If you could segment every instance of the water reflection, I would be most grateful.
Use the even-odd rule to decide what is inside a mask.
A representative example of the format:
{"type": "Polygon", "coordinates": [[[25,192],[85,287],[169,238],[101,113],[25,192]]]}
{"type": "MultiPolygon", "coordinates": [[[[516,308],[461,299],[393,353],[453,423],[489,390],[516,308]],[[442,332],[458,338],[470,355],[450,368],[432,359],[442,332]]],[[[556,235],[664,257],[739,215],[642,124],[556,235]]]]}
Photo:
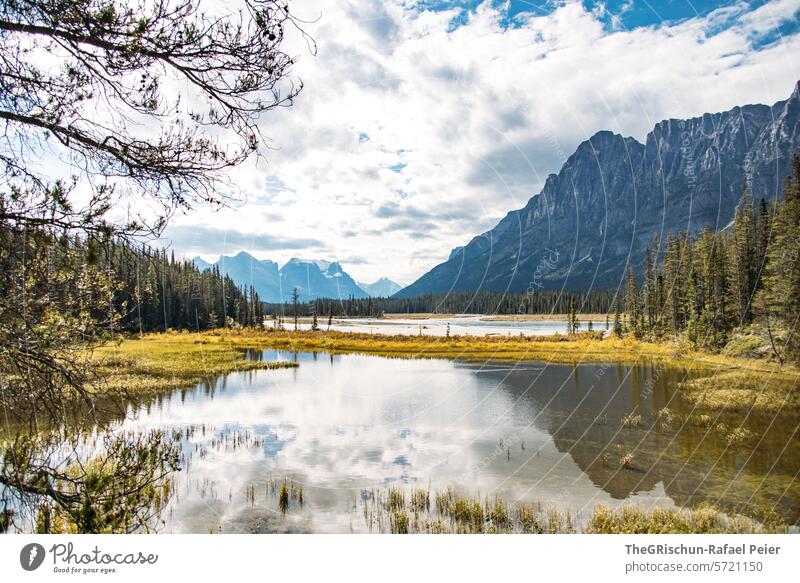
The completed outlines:
{"type": "Polygon", "coordinates": [[[450,485],[469,494],[497,493],[510,499],[542,500],[585,515],[597,502],[634,501],[643,505],[693,505],[708,501],[730,511],[757,514],[764,506],[775,506],[784,519],[796,523],[800,517],[800,493],[794,483],[799,461],[792,423],[747,419],[749,431],[765,439],[735,444],[715,427],[722,421],[712,419],[705,426],[683,425],[680,416],[687,413],[674,388],[686,372],[652,366],[511,364],[492,362],[479,364],[438,360],[404,360],[369,356],[268,350],[248,352],[248,359],[295,360],[300,368],[235,373],[141,407],[126,423],[139,429],[177,427],[183,431],[184,471],[179,474],[167,521],[167,531],[345,532],[366,530],[357,503],[363,491],[392,485],[440,488],[450,485]],[[267,484],[284,476],[304,486],[305,503],[282,516],[267,484]]]}

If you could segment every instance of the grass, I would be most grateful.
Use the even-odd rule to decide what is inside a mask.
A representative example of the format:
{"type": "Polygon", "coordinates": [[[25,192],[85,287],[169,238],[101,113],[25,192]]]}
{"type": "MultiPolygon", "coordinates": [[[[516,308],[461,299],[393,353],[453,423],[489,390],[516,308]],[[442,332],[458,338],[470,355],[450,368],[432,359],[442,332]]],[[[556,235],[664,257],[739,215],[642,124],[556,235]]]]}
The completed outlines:
{"type": "Polygon", "coordinates": [[[788,532],[786,526],[767,521],[759,523],[747,518],[738,516],[732,517],[709,506],[703,506],[693,509],[676,509],[656,508],[647,510],[637,506],[624,506],[613,509],[605,505],[599,505],[594,509],[584,532],[595,534],[708,534],[719,533],[738,534],[779,533],[788,532]]]}
{"type": "Polygon", "coordinates": [[[99,348],[92,355],[96,371],[104,382],[105,388],[137,395],[156,393],[194,385],[204,380],[235,371],[296,367],[297,363],[285,362],[246,361],[244,350],[231,343],[206,340],[201,334],[181,333],[147,334],[141,338],[131,338],[99,348]]]}
{"type": "Polygon", "coordinates": [[[429,491],[414,489],[409,497],[396,487],[385,490],[371,491],[362,496],[365,520],[370,531],[387,532],[398,534],[418,533],[439,534],[513,533],[536,534],[566,534],[579,532],[597,534],[632,534],[771,533],[788,532],[788,527],[772,520],[765,520],[760,523],[748,518],[728,515],[710,506],[701,506],[693,509],[649,508],[627,505],[614,508],[601,504],[593,509],[582,527],[577,526],[572,513],[538,503],[519,502],[512,504],[500,497],[471,497],[458,494],[451,488],[437,492],[433,498],[435,505],[430,504],[431,497],[429,491]],[[428,505],[419,502],[426,500],[428,505]]]}
{"type": "Polygon", "coordinates": [[[773,412],[800,410],[800,372],[796,367],[702,352],[690,352],[678,344],[641,342],[628,337],[599,339],[597,335],[584,333],[570,338],[560,335],[543,337],[505,336],[438,336],[374,335],[362,333],[261,329],[225,330],[196,333],[151,334],[108,345],[94,352],[98,369],[111,385],[134,393],[155,392],[194,384],[203,379],[234,371],[295,366],[292,362],[268,363],[245,360],[244,350],[272,348],[335,353],[357,353],[399,358],[443,358],[469,360],[532,360],[544,362],[574,364],[587,362],[633,364],[642,362],[659,363],[695,371],[701,376],[680,384],[681,396],[699,411],[711,410],[773,412]]]}
{"type": "Polygon", "coordinates": [[[748,370],[726,370],[710,376],[692,379],[681,383],[681,397],[692,405],[696,411],[721,411],[741,413],[749,412],[773,415],[782,412],[800,411],[800,379],[795,368],[784,371],[774,370],[767,373],[756,374],[748,370]]]}
{"type": "MultiPolygon", "coordinates": [[[[641,359],[679,361],[684,365],[692,365],[697,359],[686,358],[675,345],[644,343],[627,338],[598,340],[595,335],[584,333],[571,338],[561,335],[543,337],[501,336],[480,337],[476,336],[374,335],[364,333],[329,331],[293,331],[268,329],[216,330],[200,333],[174,334],[188,342],[200,342],[207,346],[225,345],[232,348],[280,348],[290,350],[321,351],[332,353],[358,353],[409,358],[444,358],[516,360],[535,360],[558,363],[603,362],[635,363],[641,359]]],[[[706,358],[714,359],[711,364],[719,362],[722,358],[704,354],[702,364],[708,365],[706,358]]],[[[145,335],[144,341],[154,341],[162,335],[145,335]]]]}
{"type": "MultiPolygon", "coordinates": [[[[295,504],[302,508],[304,503],[304,490],[303,485],[287,478],[279,479],[275,478],[267,479],[265,491],[268,496],[277,496],[279,509],[282,514],[286,514],[290,509],[292,504],[295,504]]],[[[248,501],[254,504],[256,495],[256,485],[251,485],[247,492],[248,501]]]]}

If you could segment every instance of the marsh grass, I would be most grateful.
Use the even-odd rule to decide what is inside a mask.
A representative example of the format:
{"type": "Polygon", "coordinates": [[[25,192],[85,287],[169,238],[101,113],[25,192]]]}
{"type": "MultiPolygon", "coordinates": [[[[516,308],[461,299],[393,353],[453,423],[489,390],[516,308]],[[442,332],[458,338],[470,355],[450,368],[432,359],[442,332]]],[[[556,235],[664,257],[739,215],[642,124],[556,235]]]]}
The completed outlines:
{"type": "Polygon", "coordinates": [[[661,431],[667,431],[671,430],[676,420],[673,412],[667,407],[663,407],[657,411],[654,421],[654,425],[661,431]]]}
{"type": "Polygon", "coordinates": [[[281,483],[279,494],[279,506],[282,513],[284,514],[288,511],[289,503],[289,491],[285,481],[281,483]]]}
{"type": "Polygon", "coordinates": [[[620,467],[627,469],[633,469],[633,462],[634,458],[633,454],[629,452],[622,456],[620,460],[620,467]]]}
{"type": "Polygon", "coordinates": [[[675,351],[667,345],[641,343],[632,339],[613,339],[599,340],[593,335],[583,332],[570,337],[559,335],[535,337],[527,336],[480,336],[372,335],[364,333],[329,331],[297,331],[266,329],[263,330],[213,331],[200,334],[202,341],[211,344],[218,342],[249,348],[282,348],[290,350],[324,351],[330,353],[359,353],[408,358],[461,358],[466,360],[487,359],[514,360],[533,360],[568,363],[587,362],[635,362],[642,357],[653,359],[668,359],[673,357],[675,351]]]}
{"type": "Polygon", "coordinates": [[[389,489],[385,498],[384,507],[389,511],[397,511],[403,509],[405,506],[405,496],[403,492],[396,488],[389,488],[389,489]]]}
{"type": "Polygon", "coordinates": [[[757,374],[744,370],[733,370],[723,371],[713,375],[688,380],[680,384],[680,396],[698,411],[712,411],[745,412],[772,415],[780,412],[800,410],[800,377],[794,368],[784,371],[773,371],[768,374],[757,374]]]}
{"type": "Polygon", "coordinates": [[[98,348],[92,355],[95,370],[107,389],[133,395],[152,394],[184,387],[190,387],[204,380],[235,371],[297,367],[295,362],[268,362],[247,360],[243,349],[231,343],[208,340],[203,334],[170,332],[161,334],[149,334],[139,338],[130,338],[98,348]]]}
{"type": "Polygon", "coordinates": [[[450,488],[434,493],[432,505],[430,490],[413,489],[408,497],[396,487],[383,490],[362,491],[361,501],[366,525],[371,532],[388,532],[397,534],[418,533],[444,534],[449,533],[521,533],[575,532],[571,514],[558,512],[554,507],[545,508],[542,504],[518,504],[513,506],[501,497],[472,497],[460,495],[450,488]]]}
{"type": "Polygon", "coordinates": [[[623,427],[639,427],[643,426],[643,419],[642,415],[631,412],[630,414],[623,418],[622,423],[623,427]]]}
{"type": "MultiPolygon", "coordinates": [[[[265,489],[266,498],[277,498],[279,510],[284,515],[295,505],[302,508],[304,504],[304,489],[303,485],[288,478],[270,478],[266,480],[265,489]]],[[[246,491],[247,498],[254,503],[256,494],[255,485],[250,485],[246,491]]]]}
{"type": "Polygon", "coordinates": [[[733,517],[725,514],[710,506],[682,510],[661,508],[647,510],[637,506],[625,506],[613,509],[605,505],[598,505],[594,510],[583,532],[590,533],[615,534],[702,534],[725,533],[735,534],[746,533],[782,533],[788,531],[787,527],[773,522],[759,523],[747,518],[739,516],[733,517]]]}
{"type": "Polygon", "coordinates": [[[430,509],[430,493],[428,490],[418,489],[413,489],[411,493],[410,504],[411,509],[415,512],[428,512],[430,509]]]}
{"type": "Polygon", "coordinates": [[[695,509],[645,508],[629,505],[613,508],[603,504],[596,506],[579,529],[571,512],[559,510],[553,505],[545,506],[541,502],[512,504],[500,497],[472,497],[459,495],[451,488],[435,492],[435,508],[417,503],[426,494],[430,502],[430,492],[416,489],[407,497],[397,487],[386,490],[363,491],[361,498],[368,527],[371,532],[447,534],[508,533],[541,534],[566,534],[579,532],[600,534],[699,533],[780,533],[788,531],[788,527],[780,523],[775,516],[766,518],[760,523],[745,517],[727,515],[710,506],[702,506],[695,509]]]}

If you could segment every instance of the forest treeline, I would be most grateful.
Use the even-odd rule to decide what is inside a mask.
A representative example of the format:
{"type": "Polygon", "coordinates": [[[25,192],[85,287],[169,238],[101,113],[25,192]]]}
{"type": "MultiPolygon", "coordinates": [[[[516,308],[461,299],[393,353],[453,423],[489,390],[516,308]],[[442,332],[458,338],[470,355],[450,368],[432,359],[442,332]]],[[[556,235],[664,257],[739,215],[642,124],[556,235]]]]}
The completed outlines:
{"type": "Polygon", "coordinates": [[[628,266],[624,292],[615,303],[615,311],[624,310],[625,316],[617,326],[618,333],[629,332],[639,337],[657,339],[666,336],[684,335],[693,346],[711,349],[722,349],[738,333],[760,331],[767,338],[776,360],[800,360],[800,349],[797,328],[800,311],[800,154],[795,154],[792,163],[792,174],[786,178],[782,200],[767,201],[744,190],[731,225],[716,234],[707,229],[695,235],[684,232],[669,236],[663,241],[654,241],[646,253],[644,271],[638,274],[628,266]]]}
{"type": "MultiPolygon", "coordinates": [[[[571,303],[578,306],[583,313],[607,313],[614,302],[615,290],[586,292],[540,291],[528,294],[508,294],[489,292],[452,292],[448,294],[427,294],[409,298],[320,299],[297,305],[298,315],[309,316],[315,313],[319,316],[350,317],[380,317],[384,314],[395,313],[417,314],[422,313],[457,314],[534,314],[567,313],[571,303]]],[[[294,316],[294,305],[290,303],[269,303],[264,306],[266,315],[294,316]]]]}
{"type": "Polygon", "coordinates": [[[13,325],[16,313],[30,322],[65,320],[83,321],[88,335],[109,334],[116,332],[145,332],[181,329],[199,330],[233,325],[254,326],[263,321],[262,306],[255,291],[250,287],[242,288],[215,268],[201,272],[192,262],[175,259],[174,253],[123,240],[100,241],[96,239],[58,236],[49,230],[13,227],[0,221],[0,310],[7,325],[13,325]]]}

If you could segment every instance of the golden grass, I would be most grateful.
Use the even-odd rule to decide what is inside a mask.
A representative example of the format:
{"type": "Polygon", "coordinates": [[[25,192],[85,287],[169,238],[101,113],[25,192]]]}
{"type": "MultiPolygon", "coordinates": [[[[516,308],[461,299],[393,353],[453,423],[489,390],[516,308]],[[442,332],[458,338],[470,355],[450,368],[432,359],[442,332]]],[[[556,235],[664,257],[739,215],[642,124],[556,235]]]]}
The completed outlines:
{"type": "Polygon", "coordinates": [[[780,367],[774,363],[729,357],[705,352],[687,350],[685,345],[670,342],[656,343],[642,342],[629,337],[600,339],[596,334],[580,333],[573,337],[558,334],[550,336],[474,336],[390,335],[334,331],[307,331],[269,329],[217,330],[191,335],[198,341],[209,343],[220,343],[242,348],[275,348],[306,351],[323,351],[331,353],[357,353],[408,358],[445,358],[475,360],[533,360],[556,363],[616,363],[629,364],[661,362],[683,368],[694,368],[718,371],[735,370],[757,373],[777,374],[800,380],[800,370],[791,366],[780,367]]]}
{"type": "Polygon", "coordinates": [[[289,363],[267,363],[245,360],[243,350],[268,348],[335,353],[357,353],[400,358],[440,358],[474,360],[530,360],[553,363],[658,363],[693,370],[704,376],[681,384],[681,395],[699,410],[770,411],[800,409],[800,372],[796,367],[701,352],[687,351],[684,346],[674,343],[646,343],[629,337],[600,339],[595,335],[584,333],[572,338],[560,335],[541,337],[476,336],[372,335],[368,333],[276,330],[269,329],[225,329],[196,333],[151,334],[108,345],[94,352],[99,369],[114,385],[137,392],[155,391],[193,384],[202,379],[237,370],[248,370],[296,365],[289,363]]]}
{"type": "Polygon", "coordinates": [[[297,363],[248,361],[242,348],[230,343],[206,341],[200,334],[180,333],[152,334],[111,343],[96,350],[92,355],[96,370],[105,382],[105,388],[136,394],[154,393],[192,386],[203,380],[236,371],[296,367],[297,363]]]}
{"type": "Polygon", "coordinates": [[[676,350],[674,346],[641,343],[628,339],[614,339],[598,340],[585,333],[572,339],[560,335],[541,337],[476,336],[376,335],[353,332],[326,331],[248,330],[218,330],[194,335],[198,340],[209,343],[220,343],[242,348],[278,348],[290,350],[319,351],[334,353],[358,353],[409,358],[458,358],[480,360],[490,359],[509,360],[532,360],[567,363],[590,362],[636,362],[642,358],[654,360],[675,358],[676,350]]]}
{"type": "Polygon", "coordinates": [[[800,378],[795,370],[763,372],[758,373],[748,370],[726,370],[710,376],[688,380],[680,385],[682,398],[689,402],[698,410],[707,410],[737,412],[751,412],[772,414],[800,410],[800,378]]]}

